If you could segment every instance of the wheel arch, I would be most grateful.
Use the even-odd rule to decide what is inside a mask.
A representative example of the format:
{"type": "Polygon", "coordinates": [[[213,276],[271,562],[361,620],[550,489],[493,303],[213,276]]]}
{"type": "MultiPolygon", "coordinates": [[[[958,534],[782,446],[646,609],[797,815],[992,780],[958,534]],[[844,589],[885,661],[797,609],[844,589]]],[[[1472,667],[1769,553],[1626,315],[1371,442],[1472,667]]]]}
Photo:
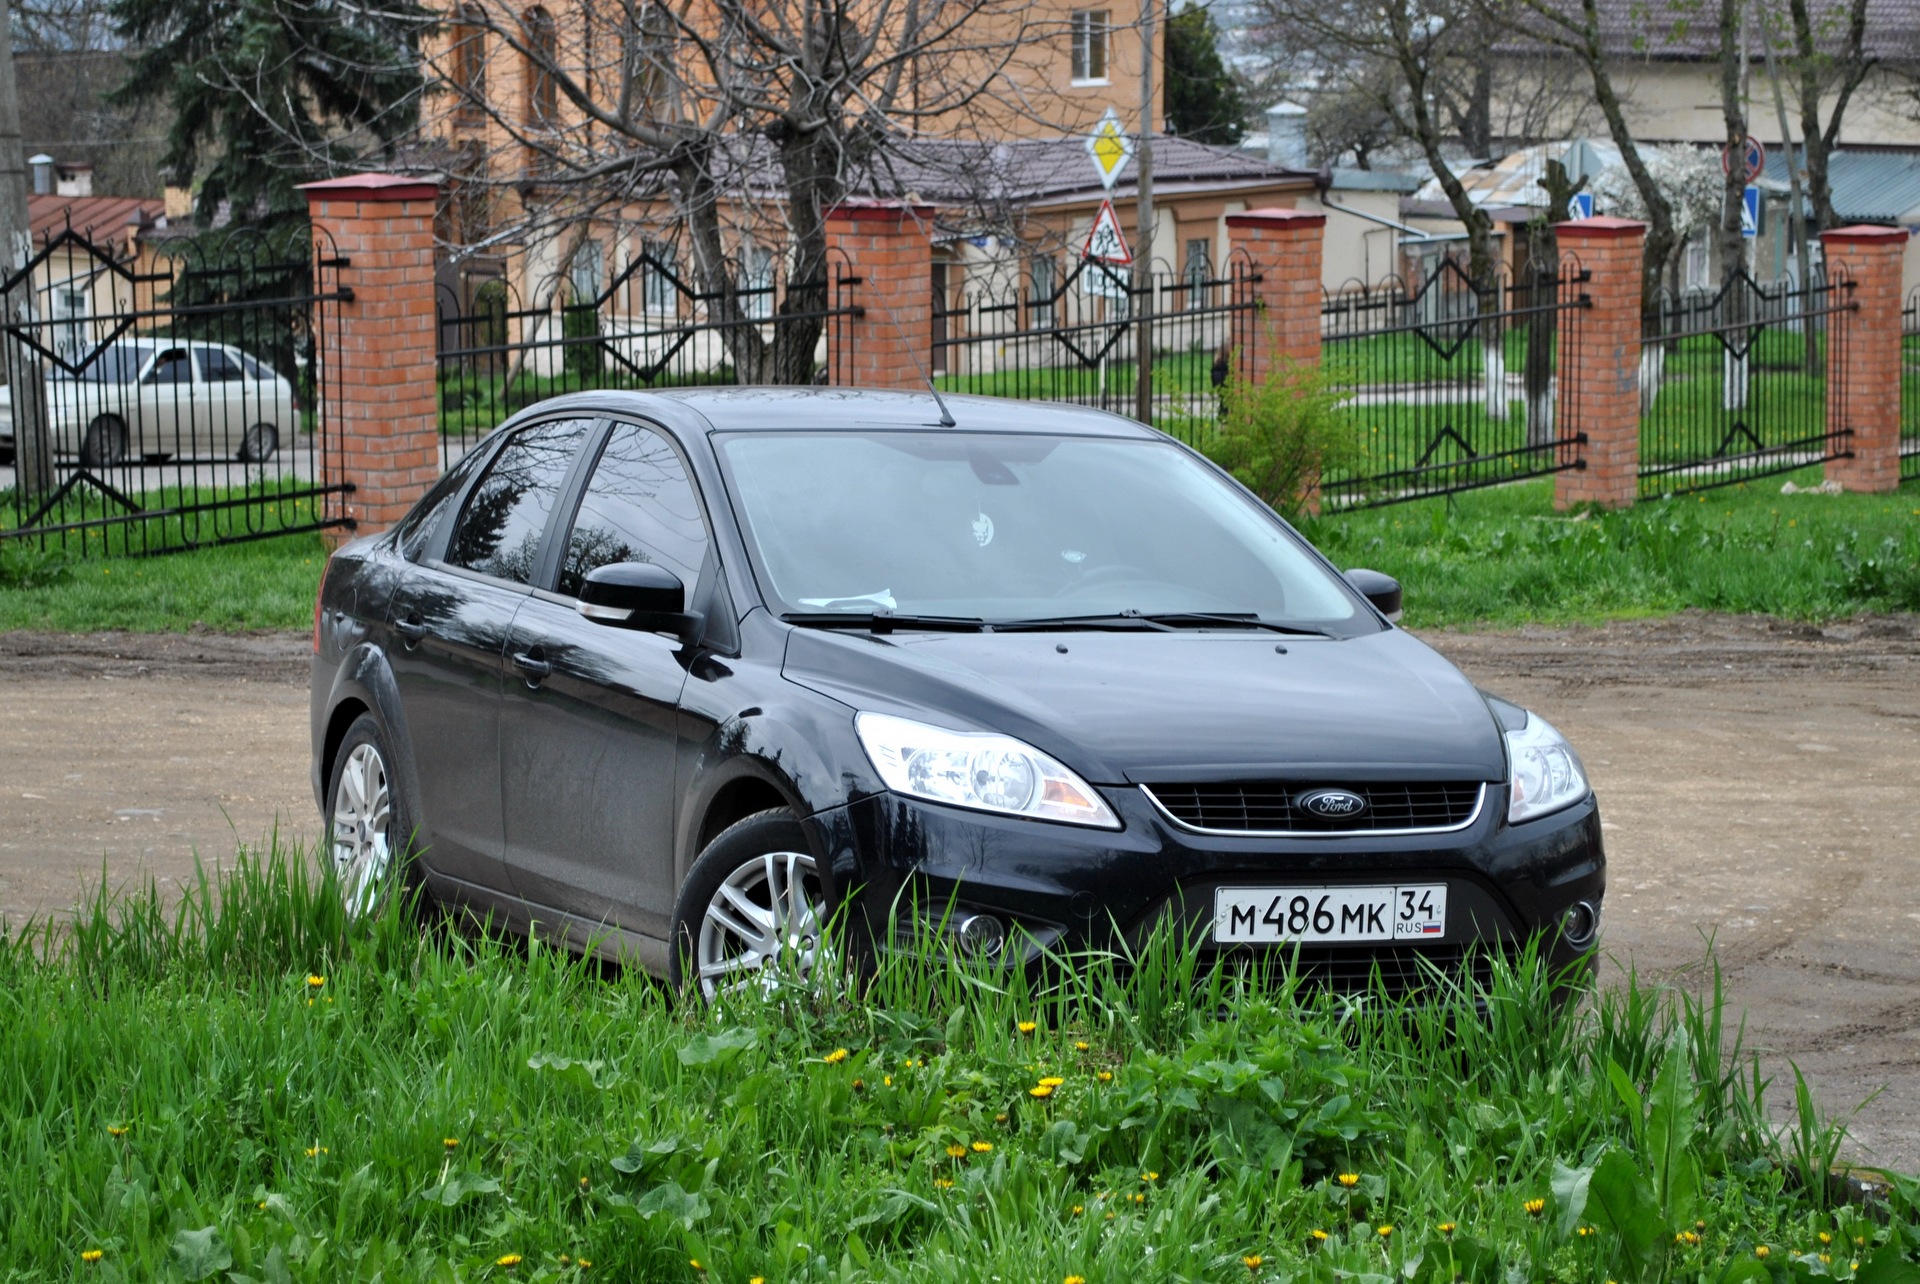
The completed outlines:
{"type": "Polygon", "coordinates": [[[382,650],[370,643],[362,643],[339,665],[327,702],[327,716],[321,744],[320,780],[324,824],[325,792],[329,787],[339,748],[354,720],[369,713],[381,727],[394,760],[390,766],[411,807],[413,822],[422,834],[430,834],[430,819],[423,814],[415,757],[402,710],[397,684],[382,650]]]}

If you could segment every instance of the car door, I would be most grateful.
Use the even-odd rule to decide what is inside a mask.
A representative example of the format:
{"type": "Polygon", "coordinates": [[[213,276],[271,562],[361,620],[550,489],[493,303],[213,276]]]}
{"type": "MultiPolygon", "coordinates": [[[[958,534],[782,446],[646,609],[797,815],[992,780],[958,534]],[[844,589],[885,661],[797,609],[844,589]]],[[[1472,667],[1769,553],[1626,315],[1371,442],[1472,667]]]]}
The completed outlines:
{"type": "Polygon", "coordinates": [[[570,471],[596,420],[560,419],[520,428],[497,450],[468,492],[449,534],[405,572],[391,599],[389,657],[412,750],[420,795],[416,815],[428,865],[434,872],[493,891],[511,891],[504,873],[499,768],[500,695],[509,629],[528,592],[570,471]]]}
{"type": "Polygon", "coordinates": [[[197,380],[194,395],[195,434],[199,449],[208,456],[230,458],[239,452],[243,435],[252,422],[245,396],[245,372],[238,362],[231,360],[225,348],[208,345],[196,345],[193,349],[197,380]]]}
{"type": "Polygon", "coordinates": [[[678,706],[690,653],[673,637],[592,623],[577,614],[576,599],[583,576],[600,565],[638,560],[662,565],[679,575],[692,603],[703,576],[715,573],[705,515],[684,459],[667,435],[638,423],[615,422],[606,436],[552,570],[554,590],[532,592],[514,620],[501,730],[501,773],[509,873],[521,898],[599,923],[614,924],[664,941],[676,888],[673,847],[678,706]]]}
{"type": "Polygon", "coordinates": [[[129,424],[131,454],[136,457],[147,454],[167,454],[179,459],[198,458],[204,449],[193,437],[194,378],[188,349],[180,346],[162,346],[141,379],[137,401],[137,421],[129,424]]]}

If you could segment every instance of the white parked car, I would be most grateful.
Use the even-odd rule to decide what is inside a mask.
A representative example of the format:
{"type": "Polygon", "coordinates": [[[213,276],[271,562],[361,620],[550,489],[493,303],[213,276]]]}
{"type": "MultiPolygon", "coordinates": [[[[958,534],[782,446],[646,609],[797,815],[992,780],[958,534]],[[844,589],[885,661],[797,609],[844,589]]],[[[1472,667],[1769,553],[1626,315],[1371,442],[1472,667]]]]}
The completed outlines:
{"type": "MultiPolygon", "coordinates": [[[[292,386],[265,363],[234,346],[206,342],[139,338],[110,343],[77,377],[58,369],[45,380],[53,448],[56,455],[77,456],[84,467],[98,467],[155,457],[183,459],[234,458],[249,462],[267,461],[297,431],[297,403],[292,386]]],[[[13,453],[12,388],[0,385],[0,453],[13,453]]]]}

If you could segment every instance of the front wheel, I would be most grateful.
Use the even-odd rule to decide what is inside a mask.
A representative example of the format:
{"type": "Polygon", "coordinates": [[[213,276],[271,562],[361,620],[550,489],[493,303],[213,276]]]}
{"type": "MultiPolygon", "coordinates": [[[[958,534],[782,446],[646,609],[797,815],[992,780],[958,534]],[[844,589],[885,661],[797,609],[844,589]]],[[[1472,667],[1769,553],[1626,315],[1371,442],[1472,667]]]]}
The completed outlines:
{"type": "Polygon", "coordinates": [[[247,428],[241,438],[239,458],[242,462],[263,463],[271,459],[278,449],[278,431],[272,424],[260,423],[247,428]]]}
{"type": "Polygon", "coordinates": [[[784,807],[751,815],[726,829],[705,848],[689,872],[674,907],[669,978],[676,988],[697,984],[702,997],[710,1002],[724,991],[758,987],[769,991],[790,980],[812,981],[833,963],[826,935],[830,915],[824,882],[798,819],[784,807]]]}
{"type": "Polygon", "coordinates": [[[391,753],[382,728],[370,714],[361,714],[349,728],[335,759],[328,795],[327,852],[348,917],[357,918],[377,913],[394,887],[402,883],[412,830],[411,814],[393,773],[391,753]]]}
{"type": "Polygon", "coordinates": [[[130,454],[129,437],[126,425],[118,417],[104,415],[95,419],[86,430],[81,444],[80,457],[83,467],[94,468],[116,466],[127,461],[130,454]]]}

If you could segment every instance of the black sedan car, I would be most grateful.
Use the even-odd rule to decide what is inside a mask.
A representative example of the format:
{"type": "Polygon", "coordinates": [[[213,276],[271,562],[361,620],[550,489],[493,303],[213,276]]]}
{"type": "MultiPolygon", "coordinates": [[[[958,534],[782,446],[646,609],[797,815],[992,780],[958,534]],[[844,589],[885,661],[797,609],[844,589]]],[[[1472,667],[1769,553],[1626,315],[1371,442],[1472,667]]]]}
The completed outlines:
{"type": "Polygon", "coordinates": [[[864,391],[730,389],[564,396],[522,412],[459,462],[394,530],[346,544],[331,559],[316,606],[312,689],[313,774],[344,896],[364,911],[397,879],[419,878],[430,895],[630,959],[710,993],[816,965],[828,916],[843,913],[862,942],[939,932],[953,951],[1008,959],[1127,944],[1168,923],[1215,950],[1287,955],[1332,985],[1407,976],[1539,933],[1561,963],[1593,949],[1605,874],[1599,814],[1578,756],[1544,720],[1483,692],[1393,622],[1399,587],[1373,572],[1340,573],[1273,512],[1199,454],[1131,421],[1079,408],[864,391]]]}

